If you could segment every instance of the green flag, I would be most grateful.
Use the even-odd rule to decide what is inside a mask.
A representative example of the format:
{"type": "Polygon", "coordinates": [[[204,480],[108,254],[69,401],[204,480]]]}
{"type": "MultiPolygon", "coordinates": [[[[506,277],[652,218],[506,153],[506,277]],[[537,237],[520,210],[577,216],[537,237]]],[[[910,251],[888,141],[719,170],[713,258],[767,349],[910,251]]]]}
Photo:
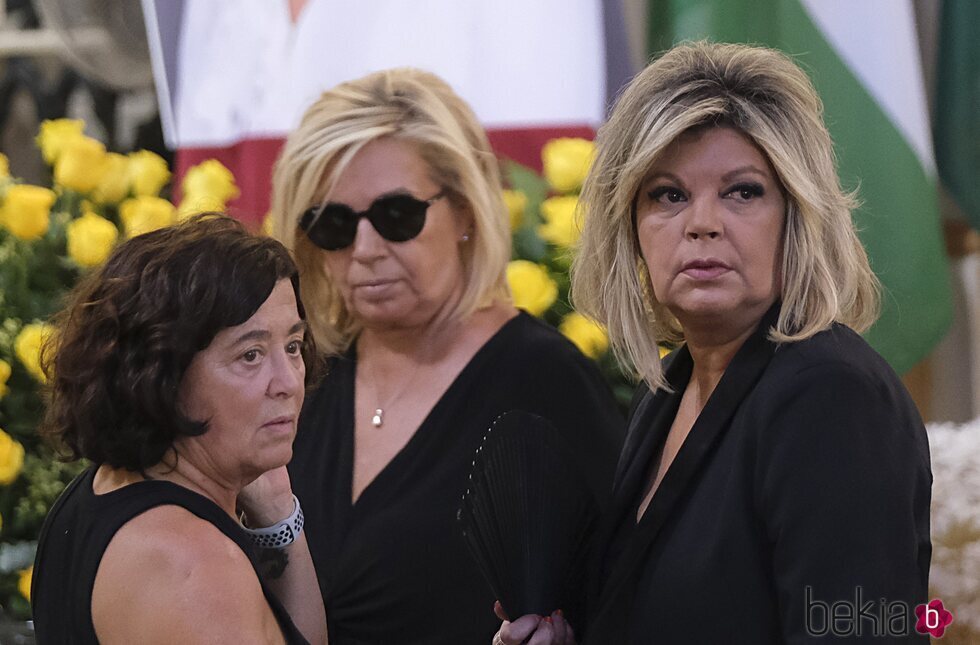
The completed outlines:
{"type": "Polygon", "coordinates": [[[980,30],[980,3],[975,0],[943,0],[938,57],[934,127],[935,149],[940,179],[959,209],[976,229],[980,230],[980,30]]]}
{"type": "Polygon", "coordinates": [[[882,316],[866,337],[900,374],[919,362],[943,336],[953,316],[948,268],[940,224],[931,139],[912,8],[909,0],[868,1],[836,0],[653,0],[650,5],[650,51],[656,53],[682,40],[755,43],[778,48],[791,55],[809,73],[825,105],[825,119],[836,146],[844,188],[858,188],[862,206],[854,215],[873,268],[884,286],[882,316]]]}

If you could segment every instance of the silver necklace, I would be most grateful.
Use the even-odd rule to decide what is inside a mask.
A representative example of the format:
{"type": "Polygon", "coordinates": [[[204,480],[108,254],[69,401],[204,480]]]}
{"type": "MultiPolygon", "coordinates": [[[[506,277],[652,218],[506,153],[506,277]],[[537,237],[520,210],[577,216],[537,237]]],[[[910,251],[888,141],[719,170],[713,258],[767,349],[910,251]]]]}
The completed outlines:
{"type": "MultiPolygon", "coordinates": [[[[375,428],[383,428],[385,413],[385,408],[389,408],[397,402],[406,391],[408,387],[416,378],[422,365],[419,361],[416,360],[410,375],[401,385],[395,394],[391,396],[387,402],[382,405],[377,405],[371,418],[371,425],[375,428]]],[[[431,339],[422,347],[423,351],[421,354],[427,356],[431,354],[432,343],[431,339]]],[[[378,394],[377,382],[381,379],[372,379],[372,387],[375,393],[378,394]]],[[[364,374],[367,378],[371,375],[364,374]]]]}
{"type": "MultiPolygon", "coordinates": [[[[407,389],[409,384],[413,381],[420,367],[417,362],[408,379],[406,379],[396,393],[383,405],[376,407],[374,413],[371,418],[371,423],[374,428],[379,428],[383,427],[385,411],[384,408],[388,408],[398,401],[407,389]]],[[[371,384],[376,393],[378,389],[376,386],[377,379],[371,384]]]]}

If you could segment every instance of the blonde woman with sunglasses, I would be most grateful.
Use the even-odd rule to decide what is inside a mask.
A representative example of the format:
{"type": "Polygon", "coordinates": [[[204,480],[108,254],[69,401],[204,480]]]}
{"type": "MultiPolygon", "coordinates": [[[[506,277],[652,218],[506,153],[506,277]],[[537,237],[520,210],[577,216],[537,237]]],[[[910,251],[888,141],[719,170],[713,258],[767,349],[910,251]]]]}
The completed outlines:
{"type": "Polygon", "coordinates": [[[325,602],[331,643],[488,643],[499,624],[493,613],[495,598],[467,551],[455,519],[473,455],[488,427],[502,413],[518,408],[547,418],[567,436],[597,496],[608,492],[622,436],[622,419],[596,367],[562,336],[511,303],[504,272],[510,255],[510,231],[496,159],[471,109],[438,77],[415,69],[393,69],[369,75],[328,90],[311,106],[285,144],[274,174],[273,211],[276,236],[292,250],[300,270],[311,328],[319,346],[327,354],[329,371],[321,386],[307,396],[290,469],[292,488],[269,496],[269,514],[290,504],[292,491],[303,501],[311,548],[325,602]]]}

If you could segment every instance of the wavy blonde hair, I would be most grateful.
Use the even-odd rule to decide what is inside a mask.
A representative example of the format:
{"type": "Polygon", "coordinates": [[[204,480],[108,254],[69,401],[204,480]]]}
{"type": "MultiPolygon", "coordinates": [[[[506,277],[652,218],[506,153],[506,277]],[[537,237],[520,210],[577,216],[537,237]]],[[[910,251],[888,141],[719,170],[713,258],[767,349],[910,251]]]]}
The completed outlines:
{"type": "Polygon", "coordinates": [[[307,306],[310,325],[318,345],[327,355],[343,352],[362,326],[347,308],[322,259],[323,251],[311,243],[297,225],[301,214],[312,205],[325,201],[352,158],[368,143],[386,136],[411,143],[430,169],[432,179],[444,189],[455,209],[472,217],[471,242],[462,246],[465,291],[452,315],[461,318],[496,301],[510,300],[505,274],[511,248],[508,214],[503,201],[499,167],[487,138],[470,107],[442,80],[433,74],[412,68],[399,68],[380,71],[337,86],[325,92],[305,113],[299,126],[288,137],[273,170],[272,212],[274,235],[293,252],[302,277],[302,297],[307,306]]]}
{"type": "Polygon", "coordinates": [[[665,386],[657,344],[683,342],[684,333],[678,322],[654,296],[635,232],[634,204],[641,183],[651,166],[670,144],[689,129],[716,126],[734,127],[750,138],[768,157],[784,190],[787,206],[782,255],[782,308],[776,325],[769,332],[771,340],[783,343],[805,340],[838,321],[862,332],[878,317],[880,286],[858,237],[850,212],[856,205],[855,195],[841,190],[832,142],[822,118],[823,106],[809,78],[788,56],[774,50],[744,45],[695,42],[675,46],[637,75],[621,95],[607,123],[597,133],[597,155],[582,192],[585,221],[577,255],[573,263],[571,296],[576,307],[606,326],[615,353],[653,388],[665,386]]]}

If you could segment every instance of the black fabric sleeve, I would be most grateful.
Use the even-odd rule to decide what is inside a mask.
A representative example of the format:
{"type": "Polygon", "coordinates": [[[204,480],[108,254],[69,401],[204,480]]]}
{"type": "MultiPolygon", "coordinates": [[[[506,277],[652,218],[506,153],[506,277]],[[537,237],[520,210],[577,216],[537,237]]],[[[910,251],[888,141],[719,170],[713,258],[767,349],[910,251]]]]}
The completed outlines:
{"type": "Polygon", "coordinates": [[[924,427],[897,378],[878,378],[876,372],[834,362],[804,369],[790,382],[791,392],[771,403],[771,416],[762,422],[755,496],[770,544],[783,640],[787,643],[823,642],[853,627],[847,642],[929,642],[914,630],[914,606],[926,601],[929,556],[929,511],[931,478],[924,427]],[[890,617],[903,608],[908,636],[883,638],[873,630],[897,634],[902,620],[890,617]],[[840,604],[836,611],[841,618],[835,623],[834,602],[847,602],[857,614],[840,604]]]}

